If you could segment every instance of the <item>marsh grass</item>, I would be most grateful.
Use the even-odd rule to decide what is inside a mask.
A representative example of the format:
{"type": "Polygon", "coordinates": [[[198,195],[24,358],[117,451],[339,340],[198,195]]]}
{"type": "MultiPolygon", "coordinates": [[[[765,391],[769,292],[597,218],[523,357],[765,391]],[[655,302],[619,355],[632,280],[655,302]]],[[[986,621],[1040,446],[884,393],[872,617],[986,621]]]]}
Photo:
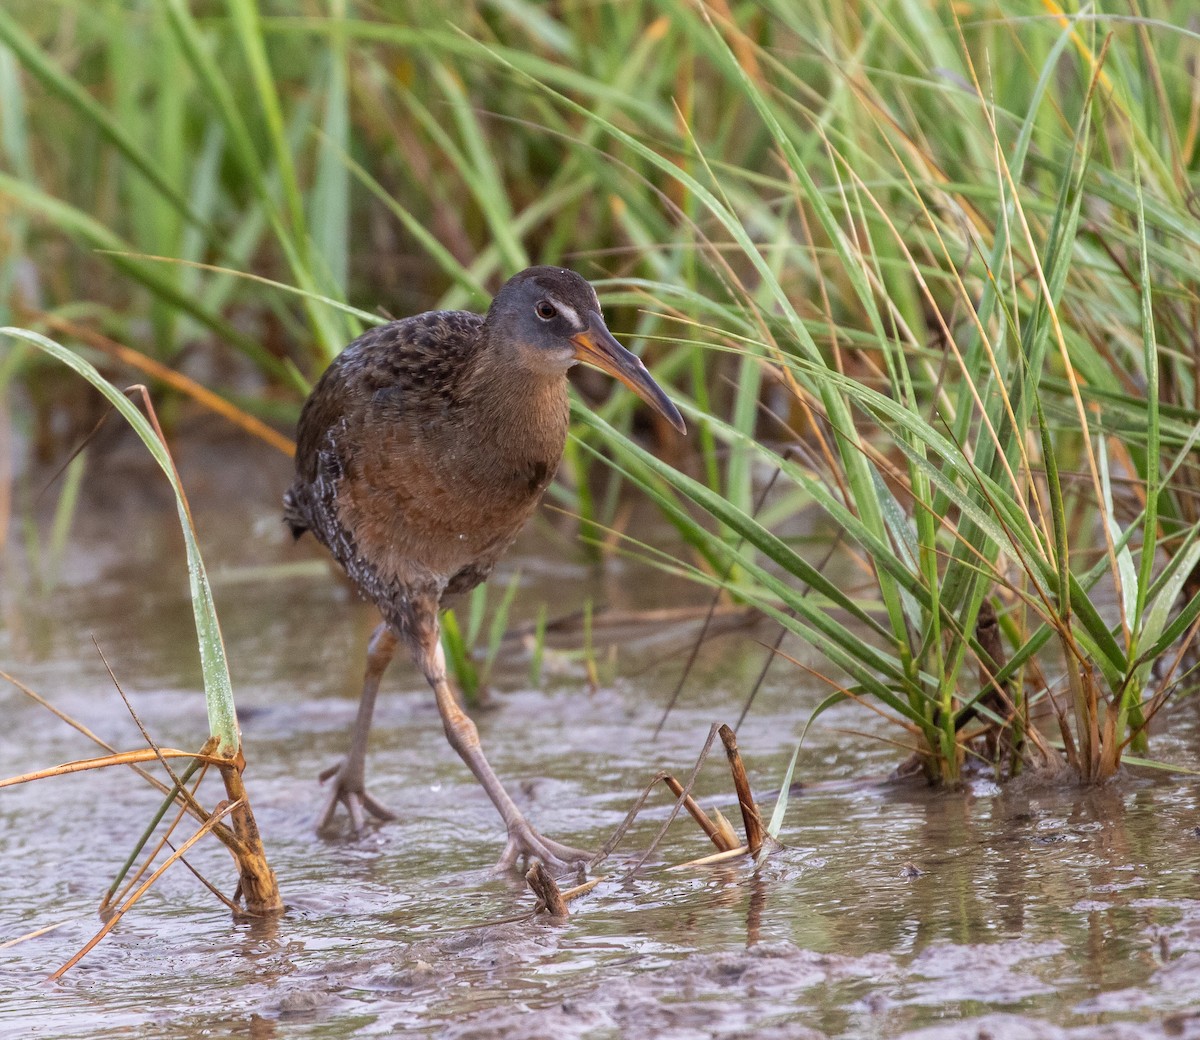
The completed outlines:
{"type": "MultiPolygon", "coordinates": [[[[276,913],[283,909],[278,886],[267,859],[241,775],[245,765],[228,667],[212,594],[184,489],[147,395],[143,399],[148,414],[143,415],[125,393],[105,379],[86,359],[34,331],[0,327],[0,340],[25,343],[67,367],[99,392],[133,429],[172,485],[187,556],[187,568],[210,733],[203,750],[191,756],[193,766],[203,760],[218,766],[230,804],[215,814],[204,813],[185,789],[187,775],[181,778],[172,772],[163,753],[142,729],[150,745],[149,758],[115,754],[99,761],[78,764],[83,768],[97,768],[134,760],[159,761],[174,781],[163,806],[120,874],[124,875],[171,803],[179,799],[200,815],[203,824],[187,845],[217,827],[221,816],[230,815],[233,830],[223,829],[222,839],[234,856],[239,872],[238,891],[248,912],[256,915],[276,913]]],[[[157,869],[147,885],[182,854],[180,850],[157,869]]],[[[145,885],[121,907],[121,913],[145,891],[145,885]]],[[[116,920],[111,921],[92,942],[99,941],[116,920]]],[[[48,771],[47,775],[56,775],[61,769],[48,771]]]]}
{"type": "Polygon", "coordinates": [[[504,274],[533,260],[567,261],[597,282],[613,327],[682,401],[693,433],[686,447],[636,414],[629,397],[583,379],[565,475],[551,493],[593,536],[614,526],[625,480],[649,494],[684,538],[690,556],[666,564],[761,610],[823,653],[829,693],[814,715],[848,698],[888,716],[930,780],[955,783],[968,758],[987,758],[1000,773],[1065,762],[1086,782],[1109,777],[1187,672],[1182,651],[1200,617],[1196,325],[1200,228],[1193,205],[1200,105],[1194,78],[1200,40],[1164,0],[1114,12],[1004,1],[987,8],[893,2],[866,6],[658,2],[441,9],[402,0],[376,12],[345,3],[286,17],[244,0],[199,9],[181,0],[146,1],[101,14],[75,2],[53,27],[44,8],[24,3],[0,11],[0,200],[13,213],[0,262],[0,307],[35,296],[50,314],[88,298],[90,323],[175,368],[201,350],[220,360],[208,389],[261,416],[295,409],[306,383],[367,319],[345,302],[386,300],[392,313],[483,303],[504,274]],[[862,585],[840,588],[788,533],[810,512],[834,523],[862,585]],[[996,616],[1002,663],[980,643],[979,617],[996,616]],[[779,472],[777,487],[756,512],[763,475],[779,472]],[[1034,717],[1047,709],[1058,725],[1045,732],[1034,717]],[[67,242],[71,264],[50,262],[67,242]]]}
{"type": "MultiPolygon", "coordinates": [[[[1039,26],[1041,49],[1029,47],[1028,25],[1013,25],[1034,74],[1032,92],[1002,103],[1012,85],[971,46],[961,24],[910,26],[962,86],[941,97],[955,113],[948,139],[926,137],[932,124],[905,118],[913,98],[895,93],[889,75],[854,77],[847,108],[821,114],[789,104],[790,73],[729,23],[711,26],[712,53],[742,90],[778,151],[777,221],[809,230],[824,316],[802,314],[792,282],[804,278],[802,246],[774,248],[717,173],[698,176],[612,123],[603,128],[688,188],[716,225],[709,252],[736,279],[735,261],[754,273],[752,290],[735,283],[721,322],[703,322],[729,353],[757,360],[791,400],[758,425],[736,396],[727,420],[697,408],[691,413],[728,451],[727,480],[737,479],[736,459],[751,458],[784,476],[847,535],[871,584],[870,594],[837,589],[744,507],[746,487],[718,488],[687,475],[581,413],[581,422],[606,435],[624,473],[645,488],[706,558],[695,576],[725,585],[819,648],[831,663],[833,692],[815,714],[846,698],[880,705],[911,734],[911,747],[931,780],[955,782],[983,724],[1017,730],[1001,772],[1058,760],[1028,720],[1030,708],[1046,700],[1057,718],[1065,761],[1085,783],[1107,780],[1174,687],[1150,674],[1157,658],[1191,635],[1200,605],[1179,599],[1197,563],[1197,527],[1177,505],[1168,538],[1159,514],[1163,486],[1182,470],[1181,499],[1193,478],[1194,410],[1175,423],[1161,409],[1156,299],[1193,296],[1176,254],[1195,249],[1196,223],[1179,208],[1188,190],[1181,168],[1165,169],[1111,67],[1131,74],[1118,37],[1065,19],[1039,26]],[[999,611],[1010,653],[1002,667],[979,644],[976,625],[984,604],[999,611]],[[1075,111],[1064,112],[1049,87],[1074,71],[1080,88],[1075,111]],[[1127,408],[1137,387],[1138,428],[1110,396],[1120,379],[1127,408]],[[952,172],[951,160],[980,159],[970,178],[952,172]],[[1114,472],[1129,496],[1117,508],[1114,472]],[[837,302],[822,291],[831,283],[844,289],[837,302]],[[721,524],[710,529],[685,503],[721,524]],[[1086,221],[1088,210],[1103,212],[1108,222],[1086,221]],[[1057,661],[1040,651],[1057,644],[1057,661]]],[[[1195,346],[1178,342],[1170,352],[1174,385],[1195,389],[1195,346]]],[[[758,410],[761,382],[748,395],[758,410]]],[[[571,98],[558,103],[587,116],[571,98]]],[[[878,57],[866,68],[892,68],[878,57]]]]}
{"type": "MultiPolygon", "coordinates": [[[[448,610],[442,615],[442,641],[450,674],[468,705],[476,705],[486,698],[490,679],[508,625],[511,606],[520,585],[519,570],[510,578],[497,603],[489,603],[489,585],[485,583],[476,587],[468,597],[464,624],[460,624],[459,612],[448,610]],[[490,614],[485,642],[481,643],[485,620],[490,614]]],[[[542,651],[540,644],[537,653],[542,651]]]]}

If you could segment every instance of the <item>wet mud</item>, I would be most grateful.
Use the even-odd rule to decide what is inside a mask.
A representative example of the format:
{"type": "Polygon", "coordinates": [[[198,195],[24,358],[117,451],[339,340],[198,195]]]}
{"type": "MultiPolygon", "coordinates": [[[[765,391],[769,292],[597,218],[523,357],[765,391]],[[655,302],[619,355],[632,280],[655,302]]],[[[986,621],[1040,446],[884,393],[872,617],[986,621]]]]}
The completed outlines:
{"type": "MultiPolygon", "coordinates": [[[[661,869],[712,851],[694,825],[682,817],[642,873],[624,876],[666,817],[669,796],[658,794],[567,921],[509,920],[534,906],[522,877],[490,872],[504,837],[490,804],[445,742],[432,697],[415,669],[399,663],[385,677],[369,761],[371,790],[400,817],[356,839],[312,833],[323,795],[315,775],[340,755],[355,707],[371,613],[332,577],[313,545],[291,546],[276,509],[288,462],[206,440],[180,451],[229,651],[249,764],[245,778],[289,911],[277,921],[235,921],[187,871],[174,868],[101,944],[58,984],[44,979],[98,929],[98,900],[159,801],[150,789],[123,770],[86,774],[0,790],[0,943],[50,925],[47,934],[0,949],[0,1037],[156,1036],[549,1038],[598,1037],[918,1038],[922,1040],[1111,1040],[1200,1036],[1200,815],[1194,779],[1133,769],[1100,791],[976,779],[955,793],[879,781],[901,757],[893,747],[841,729],[896,736],[856,705],[833,708],[810,734],[797,771],[807,787],[791,801],[779,851],[756,868],[746,861],[678,871],[661,869]]],[[[91,642],[99,642],[144,723],[164,745],[199,746],[207,734],[182,553],[169,500],[153,491],[153,471],[120,454],[93,468],[57,588],[42,594],[19,552],[5,558],[0,665],[119,747],[141,744],[91,642]]],[[[515,641],[503,651],[492,706],[475,715],[491,760],[540,830],[571,845],[600,846],[657,769],[687,775],[713,721],[732,721],[761,664],[766,629],[728,633],[708,647],[660,738],[651,737],[694,627],[643,626],[598,635],[601,688],[592,691],[568,637],[548,658],[544,686],[530,688],[528,650],[515,641]]],[[[569,523],[547,514],[527,533],[499,576],[522,575],[513,620],[528,620],[545,599],[552,615],[578,610],[589,595],[617,612],[704,602],[704,594],[623,560],[597,571],[574,547],[569,523]]],[[[808,713],[826,692],[781,661],[737,737],[757,792],[776,789],[808,713]]],[[[0,773],[10,775],[94,754],[85,740],[8,686],[0,688],[0,773]]],[[[1151,750],[1182,765],[1197,761],[1196,704],[1178,703],[1151,750]]],[[[700,804],[740,819],[719,746],[696,785],[700,804]]],[[[215,843],[198,845],[189,861],[228,892],[233,876],[228,855],[215,843]]]]}

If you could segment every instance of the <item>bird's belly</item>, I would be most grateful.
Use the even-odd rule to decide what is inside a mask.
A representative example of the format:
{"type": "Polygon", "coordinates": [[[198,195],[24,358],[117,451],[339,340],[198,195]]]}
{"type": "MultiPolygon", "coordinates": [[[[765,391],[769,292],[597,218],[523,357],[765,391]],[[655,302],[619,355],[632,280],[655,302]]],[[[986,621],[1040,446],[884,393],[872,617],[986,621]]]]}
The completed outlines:
{"type": "Polygon", "coordinates": [[[418,496],[406,489],[394,489],[392,494],[380,494],[378,488],[363,500],[346,502],[341,523],[356,534],[358,562],[382,577],[384,584],[412,588],[436,588],[439,594],[456,576],[468,572],[476,576],[467,588],[484,579],[500,555],[508,548],[535,509],[542,488],[503,492],[494,486],[486,492],[426,483],[418,496]]]}

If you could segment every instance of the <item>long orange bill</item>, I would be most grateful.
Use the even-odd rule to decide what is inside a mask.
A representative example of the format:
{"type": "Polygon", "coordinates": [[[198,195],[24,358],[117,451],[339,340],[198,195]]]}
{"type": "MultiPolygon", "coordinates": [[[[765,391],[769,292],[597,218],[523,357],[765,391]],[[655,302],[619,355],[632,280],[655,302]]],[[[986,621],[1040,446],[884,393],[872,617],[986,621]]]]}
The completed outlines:
{"type": "Polygon", "coordinates": [[[627,386],[682,434],[687,433],[684,421],[677,408],[653,379],[639,358],[621,346],[608,330],[601,316],[593,310],[588,316],[590,320],[588,329],[571,338],[576,347],[575,358],[615,377],[627,386]]]}

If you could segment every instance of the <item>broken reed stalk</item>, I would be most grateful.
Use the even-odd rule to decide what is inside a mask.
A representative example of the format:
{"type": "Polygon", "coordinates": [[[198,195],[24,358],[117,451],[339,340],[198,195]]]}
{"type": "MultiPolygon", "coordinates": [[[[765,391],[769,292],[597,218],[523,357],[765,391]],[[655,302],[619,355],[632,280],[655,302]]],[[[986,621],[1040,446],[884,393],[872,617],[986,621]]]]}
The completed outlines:
{"type": "MultiPolygon", "coordinates": [[[[727,725],[713,724],[686,786],[667,771],[660,771],[651,779],[611,838],[587,865],[593,867],[612,853],[636,818],[656,785],[661,781],[675,795],[676,801],[669,816],[646,851],[626,874],[627,879],[639,871],[683,807],[718,850],[714,854],[665,868],[675,870],[730,861],[748,855],[756,858],[763,847],[767,834],[755,802],[733,730],[727,725]],[[719,734],[724,745],[741,811],[747,839],[744,845],[738,844],[727,821],[718,811],[715,824],[690,794],[715,737],[719,734]]],[[[590,890],[603,878],[595,878],[564,893],[541,861],[535,861],[526,874],[526,881],[538,900],[533,914],[543,913],[563,919],[568,916],[567,901],[590,890]]]]}
{"type": "Polygon", "coordinates": [[[661,771],[653,776],[612,836],[588,865],[595,866],[613,852],[643,807],[654,787],[661,781],[675,795],[676,801],[671,812],[644,853],[629,871],[629,876],[636,874],[657,846],[681,809],[685,809],[717,849],[717,856],[723,858],[748,852],[756,856],[765,842],[766,831],[755,803],[733,731],[726,725],[713,724],[687,783],[683,784],[667,771],[661,771]],[[690,794],[713,743],[719,733],[725,747],[747,835],[746,845],[741,846],[730,836],[728,824],[718,812],[719,822],[715,823],[690,794]]]}
{"type": "Polygon", "coordinates": [[[240,894],[246,915],[263,916],[282,912],[284,908],[276,878],[268,863],[260,832],[248,800],[242,778],[245,762],[239,750],[236,760],[226,762],[219,767],[225,788],[233,807],[231,813],[233,829],[238,841],[238,850],[233,854],[240,876],[235,898],[240,894]]]}
{"type": "Polygon", "coordinates": [[[708,837],[719,850],[726,851],[734,847],[720,827],[713,823],[709,817],[690,794],[686,792],[682,784],[672,775],[668,773],[661,777],[663,783],[670,789],[677,799],[681,799],[684,807],[708,837]]]}
{"type": "Polygon", "coordinates": [[[724,745],[741,811],[747,840],[746,844],[751,856],[756,856],[762,847],[765,830],[752,793],[745,768],[741,758],[734,732],[728,725],[722,725],[718,731],[724,745]]]}
{"type": "Polygon", "coordinates": [[[527,883],[537,897],[545,913],[552,917],[564,919],[570,915],[566,903],[554,878],[541,861],[535,861],[526,875],[527,883]]]}
{"type": "Polygon", "coordinates": [[[580,884],[561,892],[564,902],[568,903],[575,899],[588,893],[607,878],[603,876],[599,876],[590,879],[580,884]]]}
{"type": "Polygon", "coordinates": [[[698,866],[707,866],[731,861],[749,855],[750,851],[748,845],[742,845],[737,847],[681,863],[668,866],[664,869],[668,871],[679,871],[698,866]]]}

